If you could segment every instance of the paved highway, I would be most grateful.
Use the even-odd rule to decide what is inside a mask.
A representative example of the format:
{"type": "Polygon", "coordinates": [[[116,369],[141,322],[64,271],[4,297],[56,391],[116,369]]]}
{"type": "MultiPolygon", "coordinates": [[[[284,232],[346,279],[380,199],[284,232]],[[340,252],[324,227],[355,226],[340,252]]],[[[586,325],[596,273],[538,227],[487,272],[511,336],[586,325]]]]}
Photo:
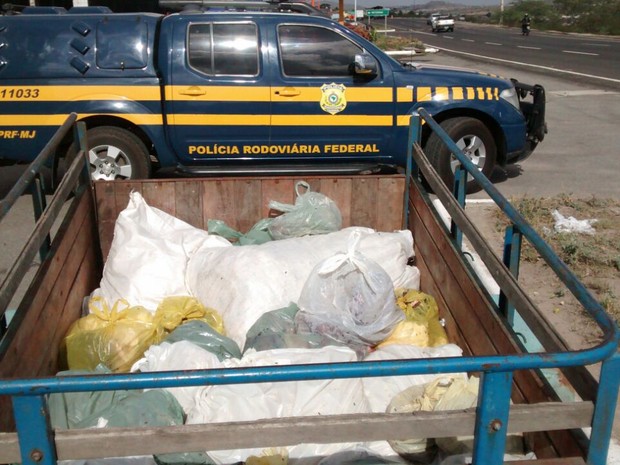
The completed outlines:
{"type": "MultiPolygon", "coordinates": [[[[613,37],[533,31],[529,36],[521,35],[520,29],[476,24],[457,21],[454,32],[446,32],[432,33],[425,19],[401,18],[388,19],[388,28],[395,30],[397,34],[417,39],[430,46],[475,59],[493,60],[508,65],[523,66],[549,73],[561,73],[570,79],[585,83],[595,82],[599,85],[611,88],[620,88],[620,38],[613,37]]],[[[382,19],[375,19],[372,24],[378,29],[384,29],[385,25],[382,19]]]]}

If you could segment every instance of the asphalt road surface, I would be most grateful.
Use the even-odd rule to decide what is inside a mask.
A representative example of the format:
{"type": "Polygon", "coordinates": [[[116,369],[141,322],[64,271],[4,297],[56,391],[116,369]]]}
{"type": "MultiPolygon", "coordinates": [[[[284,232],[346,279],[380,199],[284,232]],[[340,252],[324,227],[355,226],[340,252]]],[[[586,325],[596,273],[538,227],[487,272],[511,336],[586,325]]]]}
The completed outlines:
{"type": "MultiPolygon", "coordinates": [[[[454,32],[444,32],[432,33],[425,19],[396,18],[388,20],[388,28],[393,29],[399,34],[420,40],[429,45],[446,51],[457,52],[474,60],[494,59],[499,63],[510,64],[536,69],[543,73],[562,73],[569,79],[581,81],[587,85],[593,82],[612,88],[620,88],[620,39],[616,37],[534,31],[528,36],[521,35],[520,28],[513,28],[482,25],[456,21],[454,32]]],[[[386,25],[379,19],[375,19],[372,24],[380,30],[386,25]]]]}

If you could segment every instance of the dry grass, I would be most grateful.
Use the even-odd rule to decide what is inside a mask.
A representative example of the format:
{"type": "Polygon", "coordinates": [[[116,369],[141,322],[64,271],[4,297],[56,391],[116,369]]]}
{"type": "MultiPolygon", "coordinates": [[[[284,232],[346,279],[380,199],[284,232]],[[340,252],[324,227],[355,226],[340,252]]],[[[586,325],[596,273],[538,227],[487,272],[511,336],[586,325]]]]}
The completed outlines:
{"type": "MultiPolygon", "coordinates": [[[[607,311],[616,321],[620,321],[620,304],[618,298],[620,294],[620,202],[614,200],[597,198],[579,199],[564,194],[550,198],[536,198],[526,197],[511,199],[511,202],[540,235],[549,243],[556,253],[574,272],[607,311]],[[593,225],[595,233],[591,235],[577,232],[559,233],[554,230],[555,221],[552,214],[555,209],[567,218],[571,216],[578,220],[593,219],[597,220],[593,225]]],[[[522,259],[527,262],[534,263],[541,261],[535,249],[529,244],[525,242],[522,253],[522,259]]],[[[507,223],[502,213],[497,213],[497,228],[504,229],[507,223]]],[[[559,288],[556,292],[557,297],[562,297],[565,291],[559,288]]]]}

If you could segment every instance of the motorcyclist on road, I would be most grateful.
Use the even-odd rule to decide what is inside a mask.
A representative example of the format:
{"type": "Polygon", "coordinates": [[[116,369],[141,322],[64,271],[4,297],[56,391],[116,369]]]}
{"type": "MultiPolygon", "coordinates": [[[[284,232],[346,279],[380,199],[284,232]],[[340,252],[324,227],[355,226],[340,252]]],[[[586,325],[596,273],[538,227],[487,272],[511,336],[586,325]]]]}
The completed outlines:
{"type": "Polygon", "coordinates": [[[531,24],[531,20],[528,14],[526,12],[521,21],[522,31],[523,34],[529,34],[529,32],[531,24]]]}

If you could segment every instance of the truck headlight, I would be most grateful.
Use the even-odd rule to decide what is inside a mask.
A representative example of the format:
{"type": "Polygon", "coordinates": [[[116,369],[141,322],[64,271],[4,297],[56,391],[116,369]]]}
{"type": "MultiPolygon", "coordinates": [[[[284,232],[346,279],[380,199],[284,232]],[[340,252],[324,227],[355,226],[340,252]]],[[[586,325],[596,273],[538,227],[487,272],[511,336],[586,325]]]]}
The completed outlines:
{"type": "Polygon", "coordinates": [[[514,87],[504,89],[500,94],[500,97],[512,105],[518,110],[520,110],[520,104],[518,96],[514,87]]]}

